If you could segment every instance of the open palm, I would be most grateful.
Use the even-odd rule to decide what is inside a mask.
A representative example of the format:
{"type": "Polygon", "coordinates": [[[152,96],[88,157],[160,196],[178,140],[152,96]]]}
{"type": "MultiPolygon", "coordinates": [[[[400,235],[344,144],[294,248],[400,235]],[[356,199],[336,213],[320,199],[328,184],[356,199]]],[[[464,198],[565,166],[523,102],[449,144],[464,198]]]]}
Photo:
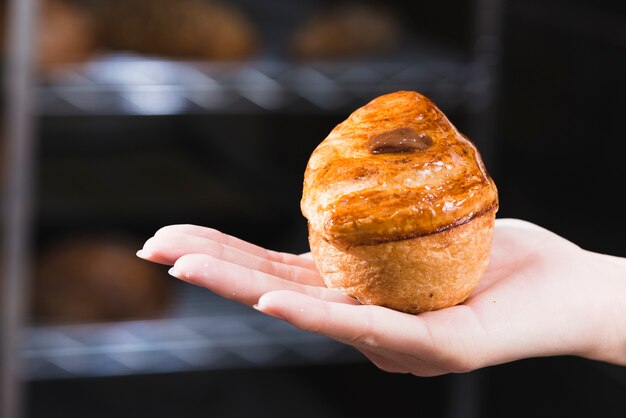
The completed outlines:
{"type": "Polygon", "coordinates": [[[381,369],[394,372],[407,372],[422,376],[429,376],[452,372],[463,372],[486,366],[528,357],[570,354],[602,359],[603,342],[611,343],[606,328],[607,315],[619,313],[607,311],[607,301],[616,300],[616,290],[623,292],[622,284],[612,281],[611,269],[619,262],[609,257],[585,251],[555,234],[528,222],[512,219],[498,219],[488,269],[478,287],[464,304],[436,311],[412,315],[377,306],[361,305],[357,300],[325,287],[310,254],[299,255],[270,251],[212,229],[191,225],[174,225],[163,228],[147,241],[138,255],[150,261],[174,266],[170,271],[175,277],[206,288],[224,297],[252,306],[269,315],[283,319],[304,330],[322,334],[357,348],[381,369]]]}

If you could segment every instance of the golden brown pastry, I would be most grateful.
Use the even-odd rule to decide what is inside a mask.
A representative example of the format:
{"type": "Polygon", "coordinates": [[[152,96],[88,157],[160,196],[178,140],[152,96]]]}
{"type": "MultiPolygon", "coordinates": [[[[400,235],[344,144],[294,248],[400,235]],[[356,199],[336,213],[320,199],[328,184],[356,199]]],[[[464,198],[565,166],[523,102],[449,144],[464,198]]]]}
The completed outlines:
{"type": "Polygon", "coordinates": [[[151,317],[165,313],[173,295],[172,283],[158,266],[145,263],[135,256],[136,249],[142,245],[135,240],[125,237],[94,234],[69,237],[57,241],[44,249],[36,267],[33,288],[34,319],[41,322],[84,322],[124,320],[151,317]]]}
{"type": "Polygon", "coordinates": [[[375,304],[410,313],[416,313],[448,307],[463,302],[476,286],[487,267],[498,200],[496,185],[488,174],[476,147],[450,123],[446,117],[429,99],[418,93],[410,91],[400,91],[379,97],[352,113],[349,118],[337,126],[313,152],[306,168],[301,209],[308,221],[310,248],[327,287],[338,289],[366,304],[375,304]]]}

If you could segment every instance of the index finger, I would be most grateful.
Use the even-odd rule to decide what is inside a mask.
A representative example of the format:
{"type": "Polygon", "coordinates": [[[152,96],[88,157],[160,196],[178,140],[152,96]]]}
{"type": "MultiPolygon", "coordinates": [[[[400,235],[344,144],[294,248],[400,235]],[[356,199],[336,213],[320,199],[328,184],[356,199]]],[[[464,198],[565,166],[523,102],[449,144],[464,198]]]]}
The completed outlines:
{"type": "Polygon", "coordinates": [[[179,234],[185,234],[201,238],[212,240],[218,243],[232,247],[253,255],[273,261],[317,271],[315,264],[310,257],[281,252],[270,250],[222,232],[216,229],[189,224],[178,224],[166,226],[161,228],[155,233],[155,237],[162,235],[179,234]]]}

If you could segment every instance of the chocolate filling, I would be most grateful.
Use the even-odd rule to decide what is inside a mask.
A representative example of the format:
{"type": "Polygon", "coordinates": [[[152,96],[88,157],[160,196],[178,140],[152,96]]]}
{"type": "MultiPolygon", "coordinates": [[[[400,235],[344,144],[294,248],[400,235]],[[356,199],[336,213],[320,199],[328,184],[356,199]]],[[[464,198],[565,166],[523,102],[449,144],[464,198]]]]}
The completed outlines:
{"type": "Polygon", "coordinates": [[[431,146],[433,142],[432,138],[425,134],[416,132],[415,129],[403,127],[382,133],[372,137],[368,141],[368,148],[372,154],[401,153],[406,153],[425,150],[431,146]]]}

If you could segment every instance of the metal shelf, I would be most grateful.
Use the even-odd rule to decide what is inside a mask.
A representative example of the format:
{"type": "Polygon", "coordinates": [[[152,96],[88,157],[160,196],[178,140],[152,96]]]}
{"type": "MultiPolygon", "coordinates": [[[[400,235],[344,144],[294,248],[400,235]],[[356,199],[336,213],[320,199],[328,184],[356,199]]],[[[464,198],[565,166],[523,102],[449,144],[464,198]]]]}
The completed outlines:
{"type": "MultiPolygon", "coordinates": [[[[333,62],[306,64],[268,59],[237,63],[184,62],[128,55],[104,56],[80,66],[61,68],[37,86],[38,116],[161,115],[291,112],[296,113],[347,112],[382,93],[404,89],[418,90],[428,95],[446,110],[470,108],[479,94],[487,94],[491,87],[489,74],[477,62],[468,62],[456,54],[435,49],[423,50],[406,55],[365,62],[333,62]]],[[[111,323],[30,326],[26,331],[23,355],[26,376],[31,380],[106,376],[281,365],[362,361],[363,356],[353,349],[321,336],[303,332],[282,321],[264,316],[248,308],[220,298],[202,289],[183,284],[177,305],[163,318],[111,323]]]]}
{"type": "Polygon", "coordinates": [[[280,112],[330,112],[351,109],[380,94],[403,89],[419,90],[431,96],[440,105],[448,108],[463,105],[476,94],[489,87],[486,78],[480,79],[482,73],[475,63],[468,62],[453,53],[425,49],[420,51],[373,61],[349,62],[326,62],[305,64],[271,59],[236,63],[190,62],[168,60],[129,55],[113,55],[103,56],[83,65],[60,68],[43,79],[37,89],[38,114],[45,116],[104,115],[164,115],[214,113],[280,112]]]}
{"type": "Polygon", "coordinates": [[[203,289],[183,285],[179,303],[168,318],[111,323],[35,326],[26,329],[23,356],[26,377],[32,380],[110,376],[283,365],[323,364],[360,361],[364,358],[356,350],[322,336],[301,331],[283,321],[265,316],[244,306],[222,299],[203,289]]]}
{"type": "MultiPolygon", "coordinates": [[[[292,112],[344,112],[356,108],[376,95],[400,89],[415,89],[430,95],[439,105],[449,109],[468,104],[487,84],[477,82],[477,66],[449,53],[422,50],[418,53],[376,61],[303,64],[268,59],[238,63],[181,62],[127,55],[104,56],[80,66],[61,68],[37,86],[38,116],[157,115],[292,112]]],[[[248,308],[220,298],[202,289],[183,284],[177,305],[164,318],[108,323],[53,325],[37,325],[26,328],[23,355],[25,374],[30,380],[107,376],[295,364],[332,363],[363,360],[362,355],[353,349],[321,336],[303,332],[282,321],[264,316],[248,308]]]]}

